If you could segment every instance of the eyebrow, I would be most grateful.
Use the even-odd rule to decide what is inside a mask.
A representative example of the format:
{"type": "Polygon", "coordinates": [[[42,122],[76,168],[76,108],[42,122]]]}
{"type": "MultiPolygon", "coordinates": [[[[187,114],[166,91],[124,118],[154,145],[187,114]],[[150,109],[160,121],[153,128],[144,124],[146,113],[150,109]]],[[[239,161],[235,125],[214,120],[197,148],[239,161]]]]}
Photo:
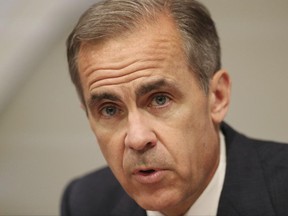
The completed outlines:
{"type": "Polygon", "coordinates": [[[164,79],[158,79],[160,80],[153,81],[145,84],[141,86],[136,90],[136,95],[139,96],[137,97],[142,96],[148,93],[159,89],[164,87],[168,87],[175,88],[175,85],[171,82],[168,81],[164,79]]]}
{"type": "Polygon", "coordinates": [[[103,92],[103,93],[92,94],[91,97],[88,102],[88,106],[90,107],[101,102],[102,100],[119,101],[120,101],[120,97],[112,93],[107,92],[103,92]]]}

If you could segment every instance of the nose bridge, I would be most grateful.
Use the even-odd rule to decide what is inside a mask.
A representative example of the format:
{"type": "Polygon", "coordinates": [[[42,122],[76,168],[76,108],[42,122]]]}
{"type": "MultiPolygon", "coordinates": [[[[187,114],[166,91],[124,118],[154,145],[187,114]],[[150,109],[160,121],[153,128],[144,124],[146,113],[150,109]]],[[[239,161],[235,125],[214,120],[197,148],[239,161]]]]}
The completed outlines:
{"type": "Polygon", "coordinates": [[[128,116],[127,131],[125,139],[125,143],[126,147],[139,151],[143,151],[144,149],[153,147],[157,142],[156,134],[154,132],[152,126],[152,122],[149,122],[149,118],[148,120],[144,115],[144,114],[137,110],[137,111],[130,112],[128,116]]]}

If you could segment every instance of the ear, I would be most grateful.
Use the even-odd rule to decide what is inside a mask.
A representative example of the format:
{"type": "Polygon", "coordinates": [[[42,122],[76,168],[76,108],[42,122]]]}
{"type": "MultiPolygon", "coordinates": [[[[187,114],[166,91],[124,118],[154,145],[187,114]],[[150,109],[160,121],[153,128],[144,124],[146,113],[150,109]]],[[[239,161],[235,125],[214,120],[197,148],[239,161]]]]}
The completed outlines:
{"type": "Polygon", "coordinates": [[[86,109],[85,104],[84,106],[82,102],[80,105],[81,109],[83,109],[85,112],[86,109]]]}
{"type": "Polygon", "coordinates": [[[216,124],[220,124],[224,119],[228,111],[230,100],[231,82],[230,78],[228,74],[225,70],[218,70],[214,75],[211,81],[210,86],[210,110],[212,121],[216,124]]]}
{"type": "Polygon", "coordinates": [[[81,109],[85,111],[86,115],[86,117],[90,118],[89,117],[89,114],[86,106],[82,103],[80,105],[81,109]]]}

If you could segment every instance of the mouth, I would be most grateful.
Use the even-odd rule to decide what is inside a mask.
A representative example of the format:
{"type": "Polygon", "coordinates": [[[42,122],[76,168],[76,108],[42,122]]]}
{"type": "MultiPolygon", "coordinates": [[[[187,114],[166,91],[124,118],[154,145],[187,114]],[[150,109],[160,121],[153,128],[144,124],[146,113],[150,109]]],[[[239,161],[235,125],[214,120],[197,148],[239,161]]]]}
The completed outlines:
{"type": "Polygon", "coordinates": [[[144,169],[138,169],[134,171],[132,176],[138,183],[143,184],[155,184],[161,182],[163,179],[165,174],[165,170],[161,169],[151,168],[146,168],[144,169]]]}
{"type": "Polygon", "coordinates": [[[139,170],[137,173],[140,175],[147,176],[152,174],[156,172],[156,170],[154,169],[146,169],[144,170],[139,170]]]}

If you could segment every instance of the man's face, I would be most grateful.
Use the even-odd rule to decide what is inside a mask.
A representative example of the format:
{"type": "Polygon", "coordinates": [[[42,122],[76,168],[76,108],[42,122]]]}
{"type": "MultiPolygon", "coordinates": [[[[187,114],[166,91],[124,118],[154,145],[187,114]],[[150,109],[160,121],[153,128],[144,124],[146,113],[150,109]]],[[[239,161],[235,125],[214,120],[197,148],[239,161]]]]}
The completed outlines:
{"type": "Polygon", "coordinates": [[[219,149],[218,137],[210,113],[210,97],[204,94],[186,61],[180,38],[172,22],[162,17],[157,23],[144,25],[141,29],[129,34],[124,35],[96,44],[83,44],[80,51],[78,65],[91,128],[95,134],[103,154],[114,174],[129,195],[145,209],[158,210],[164,212],[172,212],[169,210],[187,209],[199,196],[208,184],[218,165],[219,149]]]}

